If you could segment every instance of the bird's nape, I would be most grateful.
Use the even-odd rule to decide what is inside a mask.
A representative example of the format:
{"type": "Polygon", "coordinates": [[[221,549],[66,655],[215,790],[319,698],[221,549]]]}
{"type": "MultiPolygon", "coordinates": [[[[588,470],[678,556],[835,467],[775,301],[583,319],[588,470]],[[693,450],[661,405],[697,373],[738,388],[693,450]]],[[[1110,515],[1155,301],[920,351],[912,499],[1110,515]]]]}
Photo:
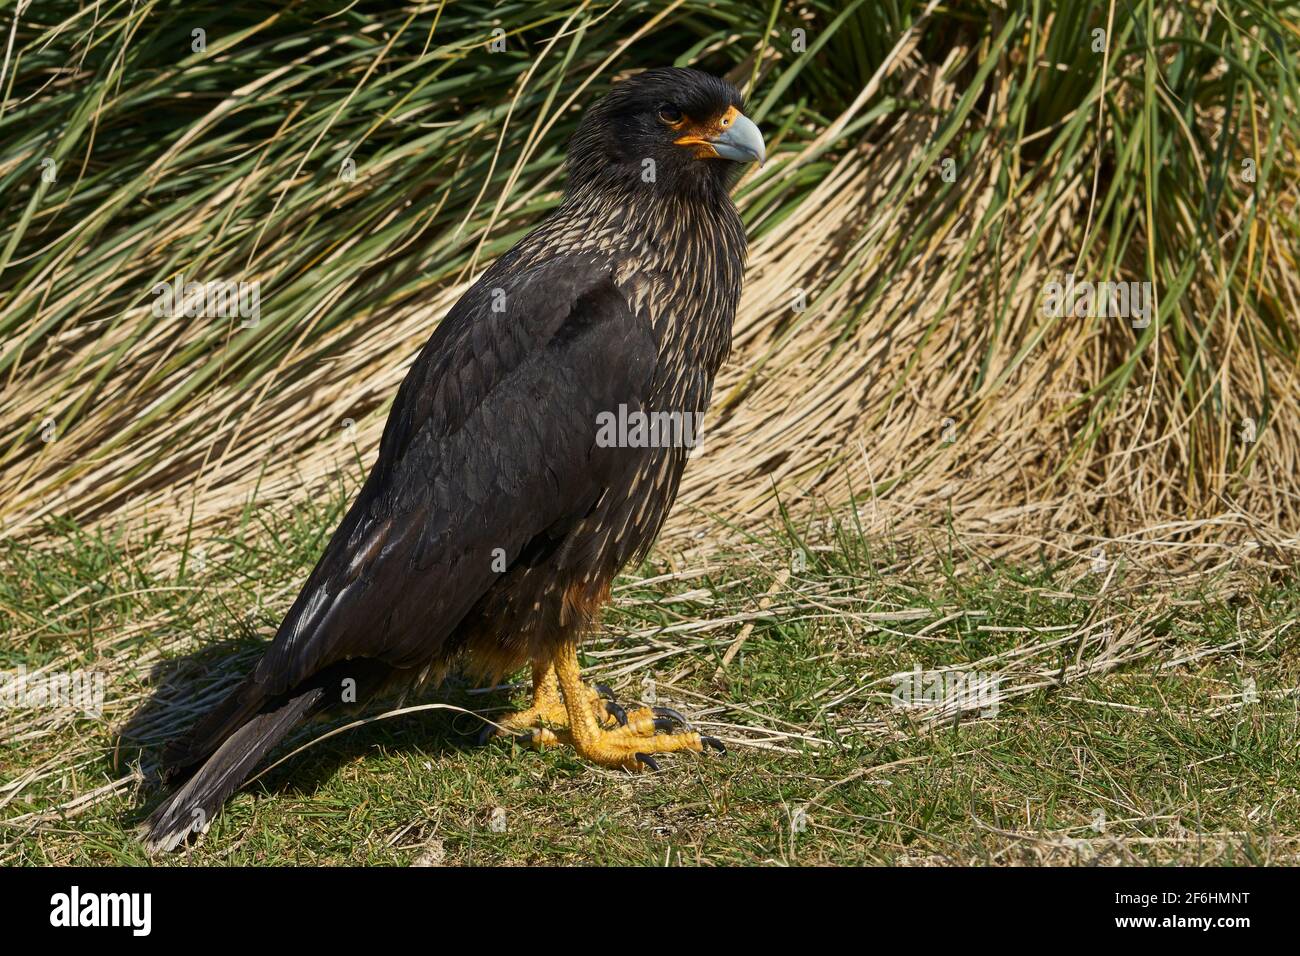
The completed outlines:
{"type": "Polygon", "coordinates": [[[744,115],[743,97],[730,83],[700,71],[682,68],[646,70],[620,82],[584,115],[568,149],[569,192],[593,185],[648,191],[659,195],[672,194],[696,195],[704,192],[725,195],[745,164],[765,161],[765,145],[757,125],[744,115]]]}

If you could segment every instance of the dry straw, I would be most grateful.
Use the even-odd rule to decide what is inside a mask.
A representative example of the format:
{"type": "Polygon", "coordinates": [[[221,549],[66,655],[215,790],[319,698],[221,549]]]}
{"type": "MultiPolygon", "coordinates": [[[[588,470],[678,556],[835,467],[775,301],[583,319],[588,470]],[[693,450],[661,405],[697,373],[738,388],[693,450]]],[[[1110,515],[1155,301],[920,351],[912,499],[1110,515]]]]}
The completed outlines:
{"type": "Polygon", "coordinates": [[[415,350],[476,273],[558,200],[561,150],[579,104],[599,94],[612,70],[691,56],[754,84],[750,109],[768,131],[772,158],[737,193],[753,239],[732,360],[720,378],[705,448],[691,468],[665,546],[687,548],[702,511],[738,526],[857,499],[857,518],[871,535],[950,527],[984,554],[1088,555],[1095,547],[1203,565],[1249,557],[1277,562],[1296,542],[1296,20],[1258,4],[1092,7],[987,6],[972,20],[920,4],[809,5],[798,12],[679,1],[666,7],[538,6],[502,25],[461,4],[431,5],[331,22],[276,12],[260,22],[208,28],[203,52],[168,37],[190,37],[190,13],[131,9],[94,22],[84,9],[61,22],[34,6],[15,12],[3,79],[7,234],[1,253],[0,519],[7,535],[39,541],[52,518],[161,530],[170,541],[211,539],[249,509],[299,504],[341,471],[354,481],[376,448],[385,410],[415,350]],[[1082,279],[1152,283],[1156,309],[1145,329],[1118,317],[1044,316],[1044,287],[1070,272],[1082,279]],[[261,283],[259,321],[153,316],[151,288],[176,276],[261,283]],[[488,50],[494,28],[505,30],[505,52],[488,50]]]}

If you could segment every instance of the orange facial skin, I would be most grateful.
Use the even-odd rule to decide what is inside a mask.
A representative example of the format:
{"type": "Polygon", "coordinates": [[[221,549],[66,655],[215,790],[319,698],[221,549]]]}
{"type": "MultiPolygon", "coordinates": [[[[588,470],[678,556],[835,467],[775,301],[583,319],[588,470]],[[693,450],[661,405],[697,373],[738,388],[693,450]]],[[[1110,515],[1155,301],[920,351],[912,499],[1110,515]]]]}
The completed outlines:
{"type": "Polygon", "coordinates": [[[690,148],[696,158],[718,158],[719,155],[711,140],[726,132],[734,122],[736,117],[742,114],[732,105],[720,116],[708,121],[698,122],[686,118],[674,125],[675,129],[682,131],[683,135],[674,140],[677,145],[690,148]]]}

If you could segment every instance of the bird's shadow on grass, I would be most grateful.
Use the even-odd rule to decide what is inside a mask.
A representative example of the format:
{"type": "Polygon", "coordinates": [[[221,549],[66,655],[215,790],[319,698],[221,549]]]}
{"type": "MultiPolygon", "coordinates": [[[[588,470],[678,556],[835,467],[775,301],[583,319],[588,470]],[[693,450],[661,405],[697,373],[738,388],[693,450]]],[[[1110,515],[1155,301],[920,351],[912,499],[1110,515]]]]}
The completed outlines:
{"type": "MultiPolygon", "coordinates": [[[[477,747],[483,721],[466,710],[492,716],[508,709],[514,688],[505,686],[488,692],[471,692],[466,682],[454,674],[437,687],[427,687],[404,698],[389,697],[345,713],[333,713],[296,729],[254,771],[248,789],[270,793],[308,796],[319,790],[341,768],[379,747],[431,757],[477,747]],[[372,721],[389,710],[427,704],[449,705],[460,710],[432,709],[372,721]],[[314,744],[320,736],[358,721],[371,721],[314,744]],[[311,744],[269,772],[264,772],[295,750],[311,744]]],[[[186,733],[193,724],[241,682],[267,647],[265,642],[245,636],[212,643],[194,652],[162,661],[151,670],[152,695],[120,727],[112,761],[117,769],[138,764],[145,780],[124,823],[130,827],[141,822],[170,792],[159,776],[159,758],[166,743],[186,733]]]]}

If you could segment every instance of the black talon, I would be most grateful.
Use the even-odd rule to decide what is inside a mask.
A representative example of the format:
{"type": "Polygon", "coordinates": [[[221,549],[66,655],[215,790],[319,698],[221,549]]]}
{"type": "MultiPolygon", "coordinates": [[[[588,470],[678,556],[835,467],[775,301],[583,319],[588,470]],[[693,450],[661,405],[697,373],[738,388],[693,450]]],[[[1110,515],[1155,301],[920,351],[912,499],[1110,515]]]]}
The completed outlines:
{"type": "Polygon", "coordinates": [[[486,722],[478,733],[476,742],[477,746],[484,746],[496,735],[497,729],[496,725],[486,722]]]}
{"type": "Polygon", "coordinates": [[[593,687],[599,696],[609,701],[614,702],[616,698],[611,688],[606,684],[594,684],[593,687]]]}
{"type": "Polygon", "coordinates": [[[675,729],[676,725],[673,719],[666,717],[656,717],[653,722],[653,726],[656,731],[665,732],[669,732],[675,729]]]}
{"type": "Polygon", "coordinates": [[[709,736],[700,736],[701,744],[706,749],[711,747],[724,756],[727,752],[721,741],[716,738],[709,736]]]}
{"type": "Polygon", "coordinates": [[[626,711],[621,705],[611,700],[606,700],[606,710],[609,715],[614,717],[620,726],[626,726],[628,721],[626,711]]]}
{"type": "MultiPolygon", "coordinates": [[[[658,718],[666,718],[677,723],[684,729],[689,730],[691,726],[688,720],[678,711],[669,707],[657,707],[651,709],[652,714],[658,718]]],[[[658,720],[655,727],[659,727],[658,720]]]]}
{"type": "Polygon", "coordinates": [[[658,772],[660,769],[659,765],[654,758],[645,753],[637,752],[634,755],[637,760],[647,766],[651,771],[658,772]]]}

